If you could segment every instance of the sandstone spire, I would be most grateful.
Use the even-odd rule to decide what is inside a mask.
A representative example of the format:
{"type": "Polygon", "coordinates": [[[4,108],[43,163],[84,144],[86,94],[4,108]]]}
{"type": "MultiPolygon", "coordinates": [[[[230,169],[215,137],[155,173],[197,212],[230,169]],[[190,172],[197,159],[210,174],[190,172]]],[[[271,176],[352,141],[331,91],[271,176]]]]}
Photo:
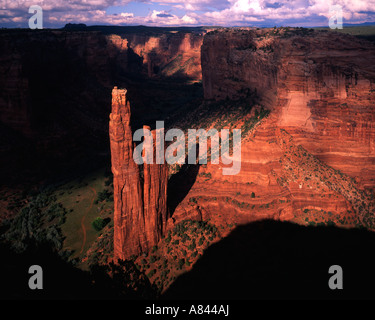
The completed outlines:
{"type": "MultiPolygon", "coordinates": [[[[150,235],[149,241],[150,245],[155,244],[159,241],[161,237],[166,224],[167,216],[167,201],[168,167],[166,163],[162,164],[144,164],[144,215],[147,222],[146,226],[146,233],[150,235]]],[[[153,159],[156,160],[156,130],[152,130],[153,144],[153,159]]]]}
{"type": "Polygon", "coordinates": [[[166,195],[168,175],[168,169],[166,164],[144,164],[144,179],[142,180],[140,174],[140,168],[133,160],[134,147],[130,122],[131,111],[129,102],[126,98],[126,89],[119,89],[115,87],[112,92],[112,112],[110,116],[109,128],[113,176],[114,177],[114,260],[129,258],[133,254],[137,255],[148,250],[160,240],[166,220],[167,206],[166,195]]]}

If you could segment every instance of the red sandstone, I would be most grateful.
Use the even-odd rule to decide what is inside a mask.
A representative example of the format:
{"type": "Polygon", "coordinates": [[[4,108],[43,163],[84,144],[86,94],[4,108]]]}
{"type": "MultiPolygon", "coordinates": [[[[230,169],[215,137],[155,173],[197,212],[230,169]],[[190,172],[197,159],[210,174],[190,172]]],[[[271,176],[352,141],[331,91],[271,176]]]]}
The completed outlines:
{"type": "Polygon", "coordinates": [[[115,87],[112,92],[112,112],[110,116],[109,132],[110,136],[112,163],[112,170],[114,178],[114,254],[115,260],[128,258],[133,255],[137,255],[143,252],[147,252],[150,248],[158,243],[165,227],[167,215],[167,189],[168,169],[166,164],[144,164],[143,179],[141,179],[139,166],[133,160],[134,147],[130,122],[131,111],[129,102],[126,97],[126,90],[115,87]]]}

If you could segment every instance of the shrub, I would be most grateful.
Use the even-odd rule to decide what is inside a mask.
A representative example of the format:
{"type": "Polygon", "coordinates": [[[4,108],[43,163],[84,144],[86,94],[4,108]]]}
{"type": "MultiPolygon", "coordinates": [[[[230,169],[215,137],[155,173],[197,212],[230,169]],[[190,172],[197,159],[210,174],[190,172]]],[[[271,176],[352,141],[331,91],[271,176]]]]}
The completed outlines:
{"type": "Polygon", "coordinates": [[[178,268],[181,269],[185,263],[185,259],[180,259],[178,262],[178,268]]]}
{"type": "Polygon", "coordinates": [[[154,269],[150,271],[147,276],[150,278],[156,273],[156,269],[154,269]]]}
{"type": "Polygon", "coordinates": [[[97,200],[95,201],[96,203],[101,202],[105,200],[111,200],[113,198],[112,193],[111,193],[107,190],[106,189],[101,192],[98,192],[97,200]]]}
{"type": "Polygon", "coordinates": [[[102,219],[101,217],[97,217],[93,222],[92,225],[95,230],[98,231],[102,230],[108,223],[109,222],[108,220],[110,219],[102,219]]]}
{"type": "Polygon", "coordinates": [[[166,259],[164,259],[163,262],[163,267],[164,269],[167,268],[168,264],[168,260],[166,259]]]}
{"type": "Polygon", "coordinates": [[[197,204],[197,199],[195,197],[191,197],[189,200],[189,202],[191,202],[197,204]]]}
{"type": "Polygon", "coordinates": [[[199,245],[201,245],[199,246],[203,245],[204,241],[205,240],[203,236],[199,239],[198,244],[199,245]]]}
{"type": "Polygon", "coordinates": [[[192,242],[188,247],[188,248],[190,251],[194,250],[196,246],[195,243],[196,242],[192,242]]]}
{"type": "Polygon", "coordinates": [[[165,239],[166,243],[169,244],[171,240],[171,232],[169,231],[168,235],[165,239]]]}

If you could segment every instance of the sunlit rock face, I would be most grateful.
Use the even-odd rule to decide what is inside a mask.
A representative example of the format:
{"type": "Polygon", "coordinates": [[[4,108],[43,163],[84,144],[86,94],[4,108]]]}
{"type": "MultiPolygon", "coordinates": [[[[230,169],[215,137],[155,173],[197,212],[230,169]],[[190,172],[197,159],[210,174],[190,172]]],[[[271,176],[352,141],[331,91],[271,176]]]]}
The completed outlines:
{"type": "MultiPolygon", "coordinates": [[[[375,107],[375,46],[369,42],[344,34],[287,28],[255,30],[249,29],[223,29],[208,33],[204,38],[201,54],[202,60],[202,79],[205,99],[213,101],[216,106],[232,104],[244,111],[247,102],[256,100],[254,108],[264,108],[270,110],[269,116],[261,120],[242,141],[241,160],[241,170],[237,175],[227,176],[222,175],[222,164],[201,166],[189,192],[173,212],[174,221],[168,220],[168,228],[187,218],[207,220],[223,226],[245,223],[266,218],[289,220],[304,224],[331,221],[352,227],[362,223],[370,229],[375,229],[374,219],[375,205],[373,195],[375,183],[375,107]]],[[[249,118],[248,114],[230,122],[230,128],[241,128],[249,118]]],[[[229,112],[221,120],[230,117],[229,112]]]]}
{"type": "Polygon", "coordinates": [[[180,32],[176,33],[165,33],[150,35],[144,33],[126,34],[124,36],[128,41],[128,46],[138,55],[143,58],[143,62],[148,76],[153,77],[158,76],[187,78],[193,80],[201,80],[202,76],[201,69],[201,47],[203,40],[203,34],[197,33],[189,33],[180,32]]]}
{"type": "MultiPolygon", "coordinates": [[[[168,166],[166,163],[162,164],[155,164],[157,163],[149,164],[145,163],[143,166],[143,193],[144,207],[145,231],[148,236],[148,248],[158,243],[162,236],[166,225],[167,217],[167,195],[168,173],[168,166]]],[[[156,159],[156,149],[157,147],[156,130],[152,130],[153,144],[153,159],[156,159]]]]}
{"type": "MultiPolygon", "coordinates": [[[[112,92],[112,110],[109,127],[111,148],[112,168],[114,179],[114,254],[115,260],[128,258],[133,255],[137,255],[143,252],[147,252],[150,248],[158,243],[165,227],[167,216],[167,191],[168,169],[167,164],[143,164],[143,180],[141,177],[139,165],[135,163],[133,157],[134,147],[132,130],[130,124],[131,111],[129,102],[126,97],[126,90],[115,87],[112,92]]],[[[155,138],[155,130],[151,133],[155,138]]],[[[152,148],[155,152],[155,143],[152,148]]]]}
{"type": "Polygon", "coordinates": [[[364,187],[375,187],[375,46],[371,43],[345,34],[282,28],[280,29],[244,30],[229,30],[211,32],[205,36],[202,48],[202,64],[203,82],[205,98],[218,100],[228,98],[236,99],[251,92],[258,94],[261,103],[277,116],[277,125],[291,133],[298,142],[319,158],[335,168],[360,179],[364,187]]]}

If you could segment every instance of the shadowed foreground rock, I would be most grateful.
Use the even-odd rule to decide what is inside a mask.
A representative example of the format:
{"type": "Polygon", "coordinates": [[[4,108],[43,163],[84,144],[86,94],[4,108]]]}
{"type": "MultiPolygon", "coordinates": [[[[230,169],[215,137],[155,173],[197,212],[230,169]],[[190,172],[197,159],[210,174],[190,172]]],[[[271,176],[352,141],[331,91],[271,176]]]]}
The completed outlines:
{"type": "Polygon", "coordinates": [[[147,251],[160,240],[165,226],[167,210],[167,191],[168,169],[167,164],[144,164],[144,179],[141,179],[139,166],[133,160],[134,147],[130,122],[131,111],[129,102],[126,97],[127,90],[115,87],[112,92],[112,110],[109,127],[112,163],[112,170],[114,178],[114,260],[128,258],[132,255],[147,251]]]}
{"type": "Polygon", "coordinates": [[[316,299],[375,298],[374,286],[375,282],[372,274],[375,262],[370,253],[375,243],[375,234],[366,230],[352,229],[346,230],[333,227],[306,227],[291,223],[268,220],[264,220],[237,227],[230,235],[208,248],[190,271],[180,276],[163,295],[162,299],[299,299],[312,298],[316,299]],[[331,290],[327,284],[332,275],[327,272],[332,265],[340,265],[343,270],[343,290],[331,290]]]}

